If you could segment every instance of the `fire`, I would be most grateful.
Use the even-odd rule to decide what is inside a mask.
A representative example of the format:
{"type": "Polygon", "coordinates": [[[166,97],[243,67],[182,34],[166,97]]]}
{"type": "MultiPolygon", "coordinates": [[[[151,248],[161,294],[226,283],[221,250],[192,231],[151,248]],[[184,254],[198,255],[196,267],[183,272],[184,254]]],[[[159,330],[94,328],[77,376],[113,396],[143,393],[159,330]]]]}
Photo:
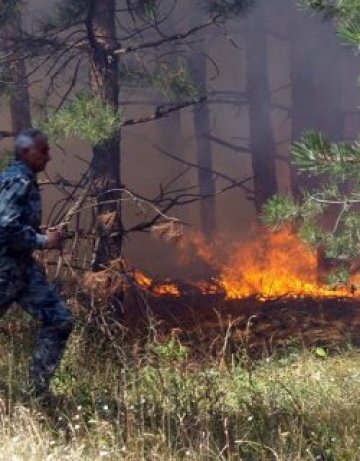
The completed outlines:
{"type": "Polygon", "coordinates": [[[143,288],[147,289],[157,296],[168,295],[176,296],[176,297],[180,296],[180,291],[176,285],[166,281],[164,281],[160,284],[158,284],[153,280],[140,271],[136,270],[134,273],[134,278],[138,285],[143,288]]]}
{"type": "Polygon", "coordinates": [[[306,296],[323,297],[346,296],[352,295],[349,289],[344,287],[335,290],[326,285],[318,284],[317,258],[315,253],[305,246],[295,234],[288,229],[273,233],[267,232],[254,242],[237,246],[228,262],[222,267],[219,282],[226,292],[228,298],[232,299],[253,296],[265,299],[284,296],[291,297],[302,297],[306,296]]]}
{"type": "MultiPolygon", "coordinates": [[[[202,293],[207,295],[222,294],[228,299],[239,299],[253,296],[263,300],[280,297],[349,297],[360,296],[344,286],[334,289],[327,285],[318,282],[317,255],[303,243],[295,233],[287,228],[275,233],[262,230],[261,236],[245,243],[232,245],[230,255],[222,261],[218,255],[223,252],[216,248],[216,245],[207,245],[203,239],[197,235],[182,243],[181,250],[182,257],[188,252],[207,263],[214,273],[218,274],[215,279],[188,283],[202,293]]],[[[147,289],[156,296],[169,295],[179,297],[182,293],[182,289],[176,284],[167,279],[160,284],[136,270],[135,279],[140,286],[147,289]]]]}

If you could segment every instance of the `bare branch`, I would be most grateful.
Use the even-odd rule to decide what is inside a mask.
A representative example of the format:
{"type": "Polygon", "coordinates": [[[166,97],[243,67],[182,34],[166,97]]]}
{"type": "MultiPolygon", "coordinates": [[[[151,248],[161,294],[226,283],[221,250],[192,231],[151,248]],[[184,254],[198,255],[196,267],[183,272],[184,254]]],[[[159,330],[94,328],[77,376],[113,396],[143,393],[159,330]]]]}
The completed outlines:
{"type": "Polygon", "coordinates": [[[152,41],[141,44],[135,46],[131,46],[118,48],[112,51],[113,54],[124,54],[150,48],[155,48],[159,47],[165,43],[174,42],[185,39],[186,38],[201,30],[213,25],[216,24],[217,20],[219,19],[220,15],[218,15],[212,18],[207,22],[192,28],[183,33],[179,33],[167,36],[161,39],[156,41],[152,41]]]}
{"type": "Polygon", "coordinates": [[[214,142],[235,152],[241,152],[250,154],[249,148],[244,147],[236,145],[213,135],[209,134],[208,133],[207,137],[209,140],[214,142]]]}
{"type": "Polygon", "coordinates": [[[172,154],[157,146],[153,144],[153,147],[163,154],[185,165],[212,173],[216,178],[220,178],[225,180],[231,183],[235,187],[239,187],[248,193],[253,194],[253,191],[245,185],[243,185],[253,179],[253,177],[246,178],[245,180],[238,181],[234,179],[223,173],[201,166],[196,163],[191,162],[178,157],[176,155],[172,154]]]}
{"type": "Polygon", "coordinates": [[[131,119],[127,120],[122,123],[121,127],[135,125],[145,123],[159,119],[164,117],[168,115],[173,112],[204,102],[206,99],[206,97],[202,97],[197,99],[172,106],[158,106],[155,111],[155,112],[152,116],[135,119],[131,119]]]}

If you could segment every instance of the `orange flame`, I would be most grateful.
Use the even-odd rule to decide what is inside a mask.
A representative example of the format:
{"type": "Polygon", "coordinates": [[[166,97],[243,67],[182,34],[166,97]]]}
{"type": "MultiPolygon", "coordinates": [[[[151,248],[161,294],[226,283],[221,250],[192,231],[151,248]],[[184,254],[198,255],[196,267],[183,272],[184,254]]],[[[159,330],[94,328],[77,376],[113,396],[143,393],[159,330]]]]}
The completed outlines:
{"type": "MultiPolygon", "coordinates": [[[[317,255],[303,243],[296,234],[289,229],[284,229],[275,233],[262,230],[261,236],[245,243],[232,245],[231,255],[225,258],[225,262],[220,260],[219,254],[223,252],[223,248],[217,249],[214,244],[208,245],[200,235],[189,236],[181,242],[181,258],[188,253],[204,261],[219,275],[216,279],[200,281],[192,285],[204,294],[225,294],[227,299],[236,299],[254,296],[261,300],[279,297],[360,297],[360,293],[356,293],[346,286],[334,288],[318,282],[317,255]]],[[[181,289],[175,284],[167,280],[161,284],[157,283],[142,273],[136,270],[135,277],[137,283],[157,296],[166,295],[181,296],[181,289]]]]}
{"type": "Polygon", "coordinates": [[[166,281],[160,284],[156,284],[154,280],[147,276],[143,273],[137,270],[134,273],[135,280],[140,287],[147,289],[157,296],[168,295],[176,296],[176,297],[180,296],[180,291],[176,285],[166,281]]]}
{"type": "Polygon", "coordinates": [[[286,229],[276,233],[266,233],[254,242],[237,246],[227,264],[222,267],[219,283],[224,288],[228,298],[241,298],[251,296],[257,296],[264,299],[284,296],[293,297],[315,296],[320,297],[351,296],[350,290],[345,287],[339,288],[335,290],[326,285],[318,284],[317,256],[311,250],[304,245],[296,235],[289,230],[286,229]]]}

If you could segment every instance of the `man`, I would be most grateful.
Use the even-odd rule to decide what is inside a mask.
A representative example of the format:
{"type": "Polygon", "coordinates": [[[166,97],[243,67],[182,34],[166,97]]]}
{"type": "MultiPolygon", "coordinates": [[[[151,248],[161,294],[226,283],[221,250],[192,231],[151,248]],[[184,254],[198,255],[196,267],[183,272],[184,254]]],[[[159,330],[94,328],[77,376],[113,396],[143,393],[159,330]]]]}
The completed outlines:
{"type": "Polygon", "coordinates": [[[47,395],[50,381],[62,357],[65,346],[73,326],[72,315],[53,287],[47,281],[43,271],[33,258],[32,254],[35,249],[58,249],[61,245],[62,231],[48,231],[43,235],[39,230],[41,219],[41,199],[36,174],[44,170],[50,158],[47,138],[40,130],[29,129],[21,132],[15,139],[15,159],[0,176],[0,315],[6,312],[11,303],[15,301],[27,312],[42,323],[38,334],[30,368],[30,386],[35,395],[40,397],[47,395]]]}

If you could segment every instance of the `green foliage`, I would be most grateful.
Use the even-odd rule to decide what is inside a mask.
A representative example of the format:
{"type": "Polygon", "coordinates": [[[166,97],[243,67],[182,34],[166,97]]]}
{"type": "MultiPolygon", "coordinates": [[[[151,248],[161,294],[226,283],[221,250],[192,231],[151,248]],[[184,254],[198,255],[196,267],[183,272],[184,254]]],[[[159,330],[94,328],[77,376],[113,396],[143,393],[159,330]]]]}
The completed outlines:
{"type": "Polygon", "coordinates": [[[225,18],[228,18],[232,16],[237,16],[243,14],[249,10],[249,9],[255,5],[255,0],[205,0],[205,3],[208,10],[213,16],[219,15],[225,18]]]}
{"type": "Polygon", "coordinates": [[[341,38],[351,45],[359,48],[360,42],[360,0],[303,0],[302,3],[306,6],[323,14],[326,19],[333,18],[337,21],[338,32],[341,38]]]}
{"type": "Polygon", "coordinates": [[[120,77],[122,81],[135,86],[141,86],[155,89],[160,93],[168,100],[176,102],[179,102],[196,99],[198,96],[198,89],[192,79],[188,66],[183,61],[176,64],[170,64],[162,63],[155,72],[145,69],[134,68],[130,67],[124,68],[120,74],[120,77]]]}
{"type": "Polygon", "coordinates": [[[307,172],[313,176],[326,174],[337,177],[350,179],[353,177],[358,178],[360,175],[360,148],[358,143],[330,143],[323,133],[313,131],[309,131],[304,134],[299,142],[293,144],[292,149],[293,163],[300,171],[307,172]]]}
{"type": "Polygon", "coordinates": [[[347,225],[346,218],[342,223],[341,229],[340,229],[338,234],[328,233],[326,241],[324,242],[326,245],[326,256],[333,259],[342,260],[348,260],[355,256],[359,254],[360,248],[359,236],[355,233],[354,233],[352,228],[347,225]]]}
{"type": "MultiPolygon", "coordinates": [[[[264,204],[261,217],[263,223],[275,230],[290,223],[296,226],[300,237],[307,245],[314,247],[322,246],[325,251],[326,257],[338,261],[343,261],[346,266],[346,261],[350,261],[360,255],[360,218],[359,214],[355,212],[351,212],[351,206],[348,211],[346,206],[339,211],[339,204],[324,203],[321,204],[316,201],[319,195],[315,195],[308,194],[301,203],[295,204],[291,198],[287,197],[275,196],[264,204]],[[325,229],[321,222],[325,211],[330,210],[337,205],[333,228],[325,229]]],[[[345,278],[334,272],[335,279],[339,281],[345,278]]],[[[326,203],[326,198],[321,199],[326,203]]],[[[346,277],[349,275],[347,270],[346,277]]],[[[326,197],[323,193],[322,197],[326,197]]]]}
{"type": "Polygon", "coordinates": [[[323,231],[315,220],[309,220],[303,219],[302,223],[300,224],[298,229],[300,238],[309,246],[316,247],[322,243],[326,240],[327,234],[323,231]]]}
{"type": "Polygon", "coordinates": [[[345,285],[348,283],[349,277],[349,271],[347,267],[343,266],[341,267],[336,269],[331,273],[328,275],[327,280],[327,284],[334,287],[341,285],[345,285]]]}
{"type": "MultiPolygon", "coordinates": [[[[322,133],[308,132],[292,147],[293,162],[298,169],[313,177],[321,176],[322,183],[328,178],[324,186],[319,186],[315,189],[304,191],[297,223],[300,237],[308,244],[312,246],[320,245],[325,249],[326,257],[339,261],[348,262],[360,255],[360,234],[358,230],[360,225],[360,215],[353,210],[360,199],[360,149],[359,142],[334,144],[330,142],[322,133]],[[322,217],[328,210],[335,216],[333,220],[333,228],[323,229],[322,217]]],[[[349,272],[346,263],[342,269],[335,269],[329,277],[328,282],[332,285],[345,283],[349,276],[349,272]]],[[[281,222],[277,222],[278,227],[281,222]]]]}
{"type": "Polygon", "coordinates": [[[311,246],[316,246],[321,243],[326,239],[327,234],[322,231],[317,221],[324,211],[324,205],[314,201],[311,196],[307,196],[302,203],[297,203],[291,196],[276,194],[263,205],[260,216],[260,220],[267,226],[275,230],[285,225],[291,224],[297,226],[299,234],[304,242],[311,246]]]}
{"type": "Polygon", "coordinates": [[[328,194],[325,190],[304,193],[301,203],[296,204],[291,197],[276,195],[264,204],[261,216],[262,222],[273,229],[277,229],[290,223],[297,228],[300,238],[308,245],[314,247],[321,246],[324,250],[326,258],[335,261],[342,262],[342,266],[334,269],[330,275],[328,281],[331,285],[342,284],[349,278],[348,262],[360,256],[360,214],[352,210],[358,201],[348,204],[339,192],[337,202],[333,203],[332,195],[334,191],[330,189],[328,194]],[[334,214],[332,227],[326,229],[322,223],[324,214],[329,211],[334,214]]]}
{"type": "Polygon", "coordinates": [[[67,139],[75,136],[93,145],[100,143],[105,140],[110,138],[120,129],[121,123],[121,116],[112,109],[105,105],[98,99],[82,93],[77,95],[72,102],[65,107],[54,113],[49,116],[46,122],[42,123],[41,127],[52,139],[56,140],[67,139]]]}
{"type": "MultiPolygon", "coordinates": [[[[303,191],[303,200],[301,206],[301,216],[305,221],[309,222],[317,218],[322,215],[326,208],[326,204],[319,202],[314,200],[312,194],[306,191],[303,191]]],[[[328,197],[331,192],[330,188],[325,192],[328,197]]]]}
{"type": "MultiPolygon", "coordinates": [[[[360,234],[358,230],[360,223],[359,213],[355,208],[360,202],[360,142],[342,143],[331,143],[324,134],[310,130],[304,134],[301,139],[292,146],[292,161],[297,169],[311,177],[319,177],[322,184],[326,179],[326,185],[316,187],[312,186],[309,190],[303,192],[303,197],[296,212],[288,198],[271,200],[264,206],[262,220],[268,225],[277,227],[291,220],[297,224],[301,238],[312,246],[321,245],[324,249],[327,257],[339,261],[350,261],[360,255],[360,234]],[[332,228],[323,229],[322,216],[329,211],[334,217],[332,228]]],[[[348,43],[359,49],[360,45],[360,0],[299,0],[301,5],[321,13],[325,19],[331,18],[335,20],[339,35],[348,43]]],[[[348,275],[348,267],[344,263],[344,269],[332,274],[332,283],[345,280],[348,275]]]]}
{"type": "Polygon", "coordinates": [[[155,19],[156,15],[158,12],[161,1],[162,0],[130,0],[129,5],[132,10],[132,12],[137,14],[138,16],[146,18],[155,19]]]}
{"type": "Polygon", "coordinates": [[[341,13],[340,7],[335,3],[331,1],[327,0],[299,0],[299,5],[302,7],[314,9],[323,14],[326,19],[335,17],[341,13]]]}
{"type": "Polygon", "coordinates": [[[42,33],[46,34],[50,32],[62,30],[70,28],[81,21],[85,20],[90,5],[92,0],[61,0],[56,3],[52,10],[51,16],[43,17],[40,23],[40,28],[42,33]]]}
{"type": "Polygon", "coordinates": [[[293,162],[298,169],[312,177],[321,176],[321,183],[302,192],[302,197],[297,204],[292,198],[276,195],[265,204],[262,211],[262,221],[270,227],[277,228],[290,222],[296,226],[302,240],[311,246],[316,247],[321,246],[324,250],[326,258],[342,263],[341,267],[334,268],[327,281],[333,285],[345,283],[349,276],[349,263],[355,258],[360,257],[360,215],[356,208],[360,201],[360,148],[358,142],[336,144],[331,142],[321,133],[311,131],[304,134],[300,141],[294,144],[292,148],[293,162]],[[332,223],[325,226],[323,216],[332,216],[332,223]]]}
{"type": "Polygon", "coordinates": [[[177,360],[177,361],[186,359],[189,351],[187,347],[183,346],[174,336],[168,342],[160,345],[154,346],[153,351],[159,358],[159,359],[165,363],[169,363],[170,361],[177,360]]]}
{"type": "Polygon", "coordinates": [[[305,133],[299,142],[297,142],[292,146],[293,162],[300,170],[311,171],[317,172],[317,166],[322,164],[320,160],[322,158],[326,159],[329,151],[330,151],[330,144],[322,133],[310,131],[305,133]]]}
{"type": "Polygon", "coordinates": [[[293,222],[299,215],[300,211],[299,207],[291,196],[284,196],[276,194],[265,203],[263,207],[260,215],[260,219],[264,224],[276,229],[282,225],[289,222],[293,222]]]}
{"type": "MultiPolygon", "coordinates": [[[[32,345],[35,328],[15,316],[4,328],[5,334],[0,337],[1,404],[6,410],[3,415],[0,439],[3,459],[35,461],[52,459],[133,461],[155,459],[161,461],[242,460],[356,460],[360,449],[360,376],[359,372],[360,360],[358,352],[341,350],[335,354],[325,345],[316,344],[307,351],[292,339],[280,356],[271,355],[255,361],[247,357],[251,370],[233,360],[227,367],[221,359],[209,356],[206,360],[176,360],[172,354],[172,360],[157,362],[157,353],[137,350],[139,338],[124,341],[121,336],[112,338],[118,351],[128,347],[134,354],[122,356],[108,350],[99,351],[99,344],[104,338],[87,342],[85,331],[78,329],[73,333],[62,367],[53,384],[53,391],[61,395],[58,404],[48,408],[39,408],[35,403],[24,398],[23,385],[28,365],[28,352],[32,345]]],[[[148,344],[150,351],[155,351],[160,344],[148,344]]]]}

